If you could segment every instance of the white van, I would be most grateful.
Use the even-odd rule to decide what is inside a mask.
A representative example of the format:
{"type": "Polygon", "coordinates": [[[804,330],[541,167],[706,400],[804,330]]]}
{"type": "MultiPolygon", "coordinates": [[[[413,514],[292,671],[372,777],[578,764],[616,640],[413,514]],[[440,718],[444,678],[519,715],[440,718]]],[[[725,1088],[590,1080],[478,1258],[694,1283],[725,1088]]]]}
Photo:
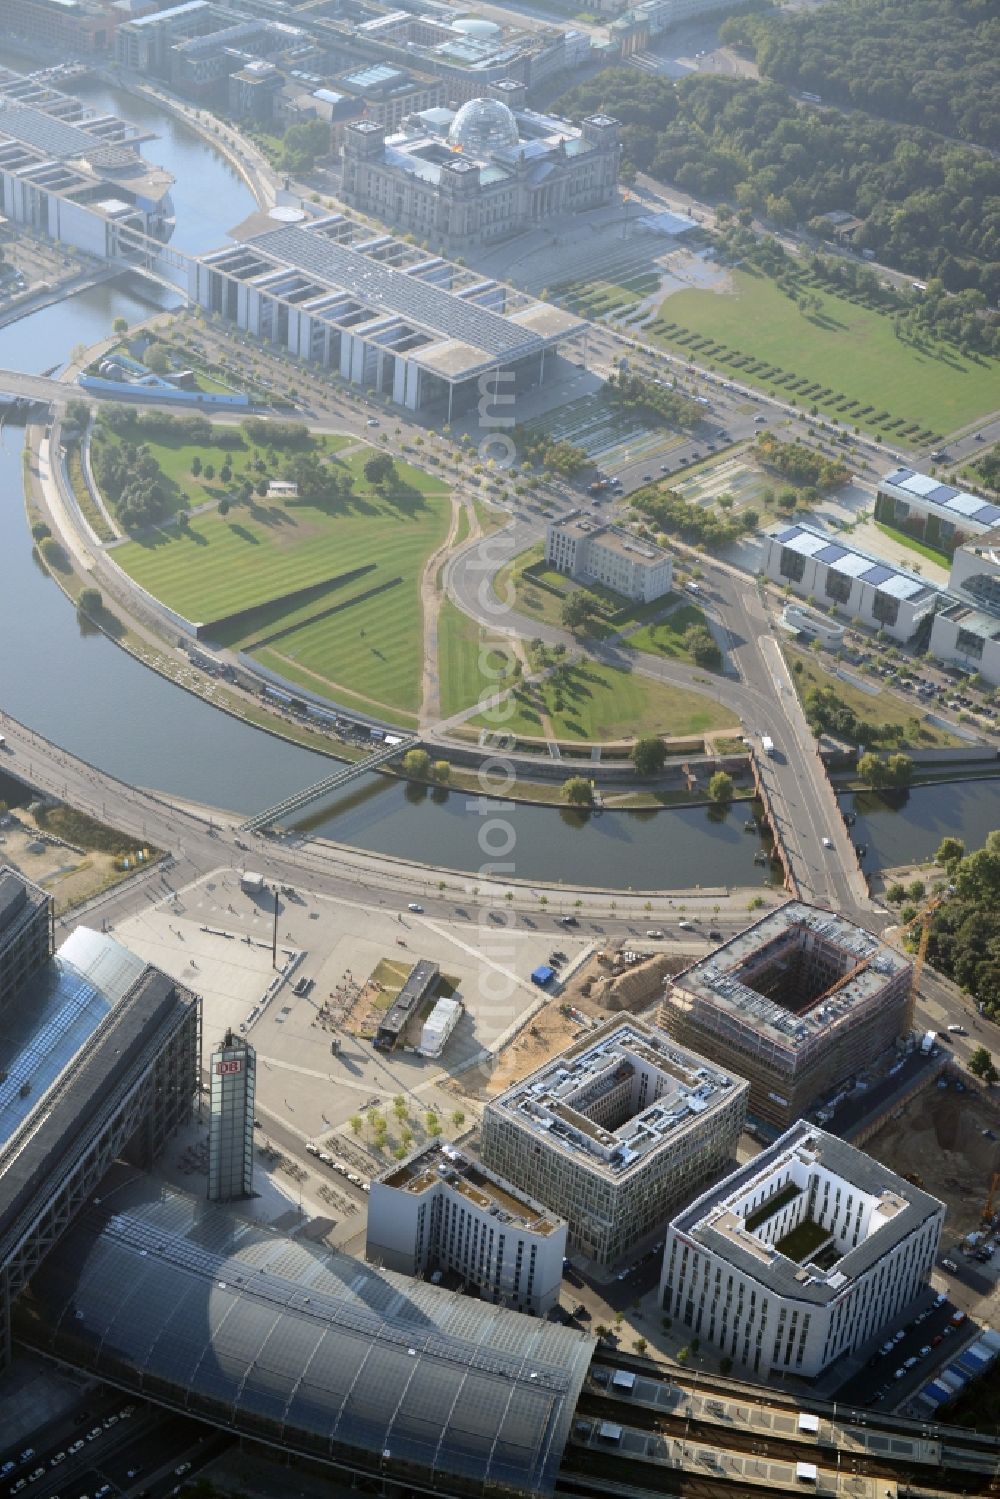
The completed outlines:
{"type": "Polygon", "coordinates": [[[679,920],[678,925],[682,930],[689,931],[694,930],[694,924],[690,921],[683,918],[679,920]]]}

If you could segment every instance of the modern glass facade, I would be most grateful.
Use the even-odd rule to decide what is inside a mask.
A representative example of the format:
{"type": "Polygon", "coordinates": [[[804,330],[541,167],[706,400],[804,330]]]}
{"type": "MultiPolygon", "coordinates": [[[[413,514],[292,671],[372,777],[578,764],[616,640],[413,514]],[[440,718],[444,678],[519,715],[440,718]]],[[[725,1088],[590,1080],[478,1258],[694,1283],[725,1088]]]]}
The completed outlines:
{"type": "Polygon", "coordinates": [[[255,1090],[255,1050],[250,1044],[228,1032],[220,1047],[211,1054],[211,1072],[208,1196],[212,1201],[228,1201],[252,1195],[254,1098],[255,1090]]]}

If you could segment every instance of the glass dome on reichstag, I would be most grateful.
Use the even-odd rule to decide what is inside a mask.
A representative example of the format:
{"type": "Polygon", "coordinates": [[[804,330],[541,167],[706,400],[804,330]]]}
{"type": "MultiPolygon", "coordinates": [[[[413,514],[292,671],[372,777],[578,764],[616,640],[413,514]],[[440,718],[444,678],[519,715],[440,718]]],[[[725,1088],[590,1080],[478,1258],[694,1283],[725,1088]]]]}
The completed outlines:
{"type": "Polygon", "coordinates": [[[481,154],[504,147],[517,145],[519,138],[515,117],[507,105],[496,99],[475,98],[463,104],[455,116],[449,130],[449,141],[471,155],[481,154]]]}

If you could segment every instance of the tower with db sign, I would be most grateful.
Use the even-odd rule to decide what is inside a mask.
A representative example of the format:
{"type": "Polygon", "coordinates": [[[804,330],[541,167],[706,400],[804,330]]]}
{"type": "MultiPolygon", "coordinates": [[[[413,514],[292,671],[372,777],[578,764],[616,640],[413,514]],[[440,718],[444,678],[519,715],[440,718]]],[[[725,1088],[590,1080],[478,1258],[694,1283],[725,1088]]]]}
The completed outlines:
{"type": "Polygon", "coordinates": [[[255,1052],[252,1046],[229,1030],[211,1057],[211,1069],[208,1198],[213,1201],[229,1201],[252,1196],[254,1099],[255,1095],[255,1052]]]}

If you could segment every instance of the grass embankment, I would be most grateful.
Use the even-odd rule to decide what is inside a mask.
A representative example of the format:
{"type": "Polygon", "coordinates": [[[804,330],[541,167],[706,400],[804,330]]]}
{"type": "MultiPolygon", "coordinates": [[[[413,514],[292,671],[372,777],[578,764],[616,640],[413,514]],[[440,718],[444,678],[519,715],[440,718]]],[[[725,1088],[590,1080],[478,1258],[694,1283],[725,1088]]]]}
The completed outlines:
{"type": "Polygon", "coordinates": [[[938,566],[943,566],[950,569],[953,560],[952,554],[929,545],[904,530],[880,521],[874,521],[876,528],[890,539],[908,548],[938,566]]]}
{"type": "MultiPolygon", "coordinates": [[[[255,645],[258,660],[295,682],[356,708],[408,721],[419,705],[424,630],[418,585],[424,563],[447,536],[450,512],[445,481],[402,462],[396,464],[397,481],[378,491],[364,480],[364,465],[373,450],[367,448],[339,457],[328,450],[330,463],[349,472],[355,482],[351,495],[328,502],[254,497],[248,505],[234,505],[225,517],[215,509],[193,514],[187,527],[163,526],[115,549],[115,561],[144,588],[190,620],[210,621],[271,602],[273,607],[220,632],[230,646],[255,645]],[[286,598],[294,591],[329,581],[329,591],[306,602],[286,598]],[[346,581],[343,575],[364,567],[364,575],[346,581]]],[[[154,455],[185,497],[213,498],[189,472],[192,449],[150,443],[154,455]]],[[[346,439],[333,439],[334,449],[343,447],[346,439]]]]}
{"type": "Polygon", "coordinates": [[[449,599],[444,598],[441,605],[438,623],[438,655],[441,713],[446,718],[501,690],[509,679],[516,658],[512,645],[501,637],[488,631],[460,611],[449,599]]]}
{"type": "Polygon", "coordinates": [[[645,625],[627,636],[627,644],[634,650],[692,664],[696,664],[684,641],[685,632],[693,626],[707,628],[707,622],[703,611],[695,605],[684,604],[674,610],[665,618],[645,625]]]}
{"type": "Polygon", "coordinates": [[[901,725],[906,732],[899,748],[939,748],[955,746],[961,742],[956,736],[926,721],[916,703],[909,704],[882,688],[875,696],[822,668],[814,656],[793,646],[784,646],[784,652],[803,703],[813,688],[832,689],[843,705],[851,709],[866,725],[901,725]]]}
{"type": "Polygon", "coordinates": [[[765,275],[738,269],[732,273],[733,292],[686,290],[667,297],[655,319],[644,328],[644,337],[684,351],[700,363],[715,366],[739,379],[808,410],[813,404],[847,424],[894,434],[897,439],[947,433],[1000,406],[1000,361],[983,357],[973,361],[948,345],[929,342],[919,348],[896,337],[891,317],[831,293],[819,283],[808,282],[811,305],[805,311],[765,275]]]}
{"type": "Polygon", "coordinates": [[[96,503],[86,482],[82,465],[79,443],[73,443],[67,453],[67,472],[72,489],[81,513],[99,540],[104,543],[114,540],[114,533],[96,503]]]}
{"type": "Polygon", "coordinates": [[[693,691],[671,687],[625,669],[585,660],[560,667],[557,676],[517,687],[513,693],[514,713],[509,702],[502,704],[495,717],[488,712],[469,721],[475,725],[502,729],[527,738],[545,738],[544,718],[558,741],[613,742],[653,733],[681,738],[735,727],[738,719],[719,702],[693,691]]]}

